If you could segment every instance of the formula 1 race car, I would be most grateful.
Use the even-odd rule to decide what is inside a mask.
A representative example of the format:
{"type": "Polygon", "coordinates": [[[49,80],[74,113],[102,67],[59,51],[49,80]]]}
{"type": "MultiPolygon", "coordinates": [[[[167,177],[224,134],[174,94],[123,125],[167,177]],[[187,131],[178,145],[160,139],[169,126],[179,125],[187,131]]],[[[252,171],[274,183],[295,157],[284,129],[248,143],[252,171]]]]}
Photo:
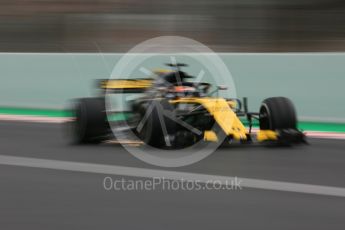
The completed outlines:
{"type": "Polygon", "coordinates": [[[282,97],[274,97],[268,98],[263,101],[259,112],[248,112],[247,99],[223,98],[218,96],[218,91],[227,89],[220,85],[211,90],[211,84],[204,82],[192,82],[193,77],[180,70],[186,64],[167,64],[173,69],[155,72],[155,78],[127,79],[111,79],[99,81],[99,86],[102,90],[102,96],[95,98],[83,98],[76,101],[74,109],[75,114],[74,129],[74,138],[77,143],[98,143],[113,138],[111,126],[130,130],[139,139],[146,144],[158,148],[179,148],[189,146],[200,141],[210,142],[229,141],[238,141],[242,143],[250,143],[255,139],[259,142],[282,143],[286,144],[305,142],[305,135],[297,129],[297,120],[294,106],[288,98],[282,97]],[[121,111],[125,116],[125,123],[111,120],[109,115],[113,111],[106,111],[105,100],[105,93],[118,94],[140,94],[140,96],[129,102],[128,111],[121,111]],[[259,123],[259,129],[255,134],[251,133],[254,120],[259,123]],[[245,121],[248,127],[244,126],[245,121]]]}

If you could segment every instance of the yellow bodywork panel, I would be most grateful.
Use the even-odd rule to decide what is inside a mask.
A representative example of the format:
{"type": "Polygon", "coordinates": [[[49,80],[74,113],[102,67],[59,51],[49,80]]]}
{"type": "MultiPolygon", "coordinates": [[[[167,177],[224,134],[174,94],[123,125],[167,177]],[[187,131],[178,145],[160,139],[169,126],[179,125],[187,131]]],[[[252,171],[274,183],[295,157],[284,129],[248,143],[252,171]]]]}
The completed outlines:
{"type": "Polygon", "coordinates": [[[153,79],[139,79],[127,80],[113,79],[109,79],[111,80],[107,80],[101,81],[100,87],[103,89],[137,89],[148,88],[152,86],[153,79]]]}
{"type": "Polygon", "coordinates": [[[232,108],[236,108],[237,105],[236,101],[230,100],[227,101],[227,102],[230,107],[232,108]]]}
{"type": "Polygon", "coordinates": [[[277,140],[278,138],[278,136],[276,132],[272,130],[260,130],[257,134],[256,139],[257,137],[257,140],[261,142],[262,141],[273,140],[277,140]]]}
{"type": "Polygon", "coordinates": [[[222,98],[211,98],[207,97],[203,98],[192,97],[190,98],[182,98],[169,101],[172,103],[197,103],[202,105],[214,118],[217,123],[227,136],[231,136],[235,139],[240,140],[246,140],[248,132],[247,132],[245,127],[231,108],[226,100],[222,98]]]}
{"type": "Polygon", "coordinates": [[[204,139],[205,141],[216,142],[218,141],[218,138],[214,131],[210,130],[208,130],[204,132],[204,139]]]}

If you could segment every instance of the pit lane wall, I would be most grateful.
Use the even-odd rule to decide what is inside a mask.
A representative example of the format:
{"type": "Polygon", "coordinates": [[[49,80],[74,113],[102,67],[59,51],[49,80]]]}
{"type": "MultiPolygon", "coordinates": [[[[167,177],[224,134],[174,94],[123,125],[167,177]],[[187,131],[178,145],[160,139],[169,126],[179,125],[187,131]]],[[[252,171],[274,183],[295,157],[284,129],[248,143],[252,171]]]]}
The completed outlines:
{"type": "MultiPolygon", "coordinates": [[[[238,97],[248,97],[251,111],[257,111],[261,102],[265,98],[273,96],[286,96],[293,100],[297,108],[299,119],[307,121],[345,122],[345,53],[309,53],[253,54],[223,53],[219,55],[230,71],[234,81],[238,97]]],[[[47,109],[64,109],[71,98],[85,97],[97,95],[98,91],[95,87],[95,79],[108,78],[111,74],[114,66],[122,55],[118,54],[87,54],[67,53],[63,54],[0,53],[0,107],[34,108],[47,109]]],[[[148,68],[156,66],[164,68],[162,61],[157,60],[149,63],[148,68]]],[[[184,69],[197,75],[199,70],[191,66],[184,69]]]]}

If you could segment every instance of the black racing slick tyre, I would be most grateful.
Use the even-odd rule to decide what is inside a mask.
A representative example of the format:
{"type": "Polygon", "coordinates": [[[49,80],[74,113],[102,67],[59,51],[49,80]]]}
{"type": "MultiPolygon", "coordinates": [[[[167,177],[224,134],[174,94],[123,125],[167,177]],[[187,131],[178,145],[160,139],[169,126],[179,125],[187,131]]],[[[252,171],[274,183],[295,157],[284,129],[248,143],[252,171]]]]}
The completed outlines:
{"type": "Polygon", "coordinates": [[[282,97],[271,97],[273,98],[268,98],[263,101],[261,105],[259,116],[260,128],[262,130],[277,130],[292,129],[297,130],[297,119],[295,109],[293,103],[288,98],[282,97]]]}
{"type": "Polygon", "coordinates": [[[107,136],[110,132],[110,128],[108,123],[106,114],[105,109],[105,105],[104,98],[84,98],[76,100],[74,111],[75,115],[75,119],[73,127],[73,133],[74,143],[81,144],[97,144],[105,140],[107,136]]]}
{"type": "Polygon", "coordinates": [[[174,135],[176,127],[176,123],[172,119],[168,118],[166,114],[169,113],[170,117],[174,117],[175,114],[173,105],[170,104],[168,100],[163,99],[163,100],[152,101],[145,106],[141,106],[139,110],[141,117],[147,116],[147,120],[145,122],[144,126],[138,134],[139,138],[148,145],[157,148],[164,148],[173,146],[173,140],[170,138],[174,135]]]}

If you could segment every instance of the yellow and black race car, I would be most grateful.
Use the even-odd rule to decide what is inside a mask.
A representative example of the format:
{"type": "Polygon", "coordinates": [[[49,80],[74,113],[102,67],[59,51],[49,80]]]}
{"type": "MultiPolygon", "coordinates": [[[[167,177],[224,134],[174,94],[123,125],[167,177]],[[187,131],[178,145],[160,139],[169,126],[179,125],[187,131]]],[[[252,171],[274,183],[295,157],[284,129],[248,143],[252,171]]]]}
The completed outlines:
{"type": "Polygon", "coordinates": [[[99,143],[110,138],[114,138],[110,127],[117,126],[122,130],[127,129],[144,143],[157,148],[179,148],[192,145],[200,141],[211,142],[238,141],[242,143],[250,143],[255,139],[259,142],[281,143],[288,144],[305,142],[305,135],[297,129],[297,121],[295,109],[291,101],[284,97],[274,97],[268,98],[263,101],[259,112],[248,112],[247,99],[243,100],[219,97],[217,91],[226,89],[226,87],[219,86],[212,90],[211,84],[204,82],[193,82],[191,76],[179,69],[186,64],[167,64],[174,68],[170,71],[155,71],[156,77],[151,79],[119,79],[101,80],[99,85],[103,92],[103,96],[95,98],[85,98],[77,100],[75,107],[74,138],[77,143],[99,143]],[[125,122],[112,121],[108,115],[112,112],[106,111],[105,98],[106,93],[120,94],[125,93],[140,93],[141,96],[129,102],[129,111],[123,111],[125,122]],[[259,123],[259,129],[256,134],[252,134],[252,125],[255,120],[259,123]],[[244,126],[245,121],[249,127],[244,126]]]}

